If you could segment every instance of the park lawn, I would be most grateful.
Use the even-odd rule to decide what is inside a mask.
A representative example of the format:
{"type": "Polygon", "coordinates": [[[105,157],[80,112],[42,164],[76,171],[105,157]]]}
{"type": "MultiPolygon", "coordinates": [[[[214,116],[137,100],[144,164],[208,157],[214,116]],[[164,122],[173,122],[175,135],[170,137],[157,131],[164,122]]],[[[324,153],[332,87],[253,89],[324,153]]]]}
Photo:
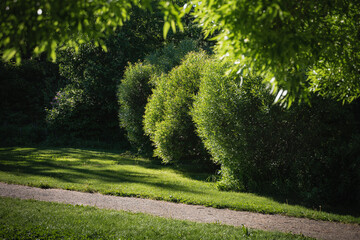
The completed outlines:
{"type": "Polygon", "coordinates": [[[98,209],[93,207],[76,206],[65,204],[53,203],[30,200],[24,200],[5,198],[0,198],[0,238],[3,239],[308,239],[302,236],[275,232],[270,232],[248,229],[244,227],[235,227],[222,225],[214,223],[208,224],[162,218],[139,213],[131,213],[123,211],[107,210],[98,209]]]}
{"type": "Polygon", "coordinates": [[[269,198],[247,193],[225,192],[217,190],[215,184],[204,180],[209,175],[180,171],[147,159],[129,155],[106,151],[65,148],[25,148],[13,147],[11,148],[0,148],[0,181],[10,183],[46,188],[57,188],[122,196],[132,196],[207,206],[272,214],[281,214],[291,216],[330,221],[337,221],[347,223],[360,223],[359,217],[329,213],[310,209],[300,206],[281,203],[269,198]]]}

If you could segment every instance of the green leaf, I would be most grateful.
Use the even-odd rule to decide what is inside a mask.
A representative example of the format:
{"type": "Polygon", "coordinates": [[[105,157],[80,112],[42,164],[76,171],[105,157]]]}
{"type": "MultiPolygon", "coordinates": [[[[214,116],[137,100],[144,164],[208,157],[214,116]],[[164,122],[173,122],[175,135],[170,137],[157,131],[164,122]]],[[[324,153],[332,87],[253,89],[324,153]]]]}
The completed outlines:
{"type": "Polygon", "coordinates": [[[101,44],[101,47],[106,53],[108,50],[105,44],[101,44]]]}
{"type": "Polygon", "coordinates": [[[9,37],[5,38],[5,39],[3,43],[5,45],[9,44],[10,42],[10,37],[9,37]]]}
{"type": "Polygon", "coordinates": [[[165,22],[163,28],[163,35],[164,39],[166,39],[168,32],[170,28],[170,23],[169,22],[165,22]]]}
{"type": "Polygon", "coordinates": [[[176,27],[175,22],[173,19],[171,22],[171,27],[174,33],[176,32],[176,27]]]}
{"type": "Polygon", "coordinates": [[[12,49],[6,49],[3,54],[2,58],[4,61],[8,61],[13,58],[17,51],[15,48],[10,48],[12,49]]]}
{"type": "Polygon", "coordinates": [[[50,47],[50,57],[53,62],[57,61],[56,60],[56,54],[57,42],[54,40],[52,40],[50,47]]]}

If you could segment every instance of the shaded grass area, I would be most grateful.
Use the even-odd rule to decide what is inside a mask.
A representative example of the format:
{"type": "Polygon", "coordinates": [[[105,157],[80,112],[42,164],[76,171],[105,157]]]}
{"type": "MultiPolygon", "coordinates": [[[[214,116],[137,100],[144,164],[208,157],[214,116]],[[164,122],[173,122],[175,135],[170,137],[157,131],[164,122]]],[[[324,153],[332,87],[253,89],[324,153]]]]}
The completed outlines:
{"type": "Polygon", "coordinates": [[[291,216],[342,222],[349,223],[360,223],[360,218],[348,215],[342,215],[309,209],[305,207],[281,203],[269,198],[247,193],[223,192],[216,190],[215,183],[203,181],[210,176],[204,173],[197,174],[189,172],[183,172],[150,160],[125,154],[103,151],[66,148],[0,148],[0,181],[5,182],[45,188],[58,188],[90,192],[97,192],[105,194],[121,196],[132,196],[207,206],[272,214],[281,214],[291,216]]]}
{"type": "Polygon", "coordinates": [[[5,239],[307,239],[301,236],[281,233],[252,230],[216,224],[209,224],[197,223],[186,221],[166,219],[138,213],[137,214],[121,211],[105,210],[97,209],[93,207],[75,206],[56,203],[52,203],[29,200],[22,200],[6,198],[0,198],[0,238],[5,239]]]}

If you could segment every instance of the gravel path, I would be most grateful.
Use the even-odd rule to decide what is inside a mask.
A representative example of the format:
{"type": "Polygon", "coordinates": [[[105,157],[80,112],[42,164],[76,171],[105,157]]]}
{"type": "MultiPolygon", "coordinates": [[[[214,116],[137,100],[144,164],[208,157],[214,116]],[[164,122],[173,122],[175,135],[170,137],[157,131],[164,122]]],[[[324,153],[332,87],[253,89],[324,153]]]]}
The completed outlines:
{"type": "Polygon", "coordinates": [[[133,212],[141,212],[162,217],[193,221],[199,222],[212,223],[217,222],[228,225],[239,226],[244,225],[250,228],[275,231],[288,232],[296,234],[302,234],[313,238],[335,240],[360,240],[360,225],[352,224],[346,224],[322,221],[318,221],[301,218],[297,218],[278,215],[269,215],[240,211],[236,211],[225,209],[217,209],[201,206],[180,204],[168,202],[145,199],[126,197],[109,196],[105,195],[79,192],[56,189],[42,189],[24,186],[0,183],[0,196],[44,201],[93,206],[100,208],[108,209],[123,210],[133,212]]]}

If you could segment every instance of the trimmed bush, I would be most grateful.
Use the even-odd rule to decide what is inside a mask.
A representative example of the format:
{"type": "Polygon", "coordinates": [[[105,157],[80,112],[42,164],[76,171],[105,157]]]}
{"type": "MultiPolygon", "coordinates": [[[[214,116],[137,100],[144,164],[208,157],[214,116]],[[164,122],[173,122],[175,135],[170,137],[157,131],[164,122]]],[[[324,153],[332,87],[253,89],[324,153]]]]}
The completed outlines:
{"type": "Polygon", "coordinates": [[[219,188],[223,190],[249,190],[248,185],[252,180],[253,171],[256,169],[249,155],[247,137],[251,136],[254,132],[255,128],[249,128],[249,126],[257,127],[258,123],[258,115],[267,112],[271,102],[271,96],[266,93],[266,89],[261,83],[261,79],[254,77],[248,80],[243,84],[235,80],[233,76],[225,76],[225,72],[228,68],[227,64],[214,61],[213,64],[209,65],[202,79],[199,93],[195,99],[194,107],[191,113],[196,124],[198,134],[203,140],[206,147],[210,152],[215,162],[221,164],[221,171],[222,179],[218,184],[219,188]]]}
{"type": "Polygon", "coordinates": [[[118,90],[118,99],[120,108],[119,113],[120,126],[126,130],[128,140],[136,147],[139,152],[147,153],[152,152],[151,144],[149,138],[144,133],[142,125],[144,111],[148,98],[152,91],[152,86],[149,82],[155,72],[155,68],[152,65],[139,62],[135,64],[130,63],[125,72],[118,90]]]}
{"type": "Polygon", "coordinates": [[[195,101],[192,114],[199,135],[216,162],[221,163],[221,170],[222,180],[218,183],[218,187],[223,190],[230,190],[258,192],[296,199],[304,202],[322,205],[351,203],[358,205],[360,194],[360,174],[358,170],[360,166],[360,153],[358,121],[354,115],[354,105],[343,106],[336,102],[319,98],[314,96],[312,108],[306,105],[294,106],[290,109],[285,109],[273,104],[273,98],[262,83],[262,79],[255,77],[249,77],[242,82],[239,77],[223,75],[227,69],[226,64],[215,63],[208,67],[201,82],[200,89],[195,101]]]}
{"type": "Polygon", "coordinates": [[[202,51],[198,53],[189,53],[185,58],[180,65],[167,74],[163,75],[156,80],[156,86],[151,97],[146,107],[144,119],[144,128],[147,135],[149,135],[155,147],[154,154],[159,157],[165,162],[196,163],[200,161],[205,161],[209,158],[201,141],[194,131],[194,126],[189,112],[192,107],[193,99],[199,88],[201,75],[210,61],[209,57],[202,51]]]}
{"type": "Polygon", "coordinates": [[[190,40],[186,40],[179,43],[179,45],[170,44],[165,47],[146,57],[145,61],[134,64],[130,63],[125,72],[118,89],[119,113],[120,126],[126,130],[128,139],[139,152],[148,154],[152,154],[152,149],[151,142],[148,136],[145,135],[142,122],[145,111],[145,106],[155,84],[155,78],[162,73],[166,73],[176,66],[180,64],[181,60],[188,52],[197,50],[196,42],[190,40]]]}
{"type": "MultiPolygon", "coordinates": [[[[85,107],[83,103],[84,95],[83,90],[78,89],[67,86],[56,94],[56,95],[51,103],[53,108],[47,110],[48,112],[46,120],[47,120],[48,126],[56,135],[59,131],[63,135],[68,135],[68,136],[81,138],[87,136],[80,136],[81,133],[86,133],[86,128],[91,126],[91,121],[88,121],[87,124],[82,123],[78,120],[90,120],[89,115],[87,118],[81,114],[86,113],[86,108],[81,111],[81,107],[85,107]],[[79,130],[79,127],[84,127],[84,129],[79,130]]],[[[87,114],[91,114],[89,111],[87,114]]]]}

